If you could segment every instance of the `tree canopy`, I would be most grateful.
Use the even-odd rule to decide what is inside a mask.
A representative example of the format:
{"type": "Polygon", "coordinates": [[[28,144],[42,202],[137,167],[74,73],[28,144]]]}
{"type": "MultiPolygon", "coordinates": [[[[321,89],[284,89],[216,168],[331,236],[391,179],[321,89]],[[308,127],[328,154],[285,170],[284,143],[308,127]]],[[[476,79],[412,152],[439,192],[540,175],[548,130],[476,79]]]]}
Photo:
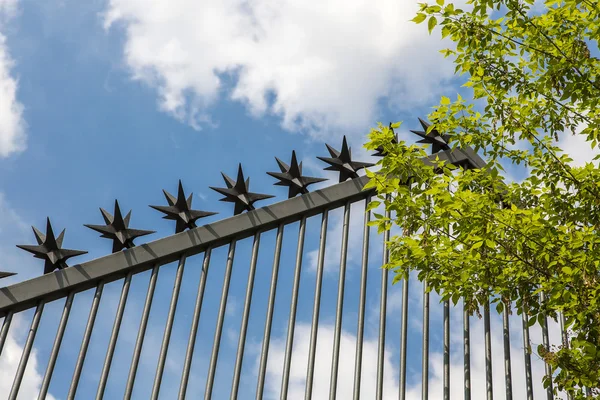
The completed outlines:
{"type": "Polygon", "coordinates": [[[389,242],[390,258],[387,267],[394,270],[396,282],[413,270],[446,300],[457,301],[464,297],[465,306],[473,313],[491,300],[499,312],[514,305],[518,313],[525,312],[531,325],[547,316],[556,320],[561,312],[571,333],[568,346],[538,347],[537,352],[553,368],[554,391],[566,390],[575,398],[585,398],[585,388],[594,395],[600,393],[600,170],[594,161],[578,167],[560,145],[573,134],[583,137],[591,148],[597,149],[600,141],[600,66],[598,42],[600,38],[600,4],[595,0],[547,0],[543,4],[529,0],[468,0],[464,11],[454,4],[439,0],[434,4],[422,4],[413,22],[426,24],[430,33],[439,31],[449,46],[441,54],[452,59],[465,87],[472,89],[472,97],[448,92],[427,117],[432,123],[428,130],[430,136],[440,135],[451,148],[469,146],[482,154],[488,164],[483,169],[466,169],[438,161],[435,166],[426,166],[420,159],[427,154],[424,146],[393,140],[393,129],[401,124],[381,125],[371,131],[366,147],[372,150],[382,147],[384,155],[377,171],[367,173],[372,178],[367,186],[376,188],[379,198],[371,204],[372,210],[382,204],[391,216],[375,214],[374,224],[382,231],[390,229],[394,224],[402,228],[402,234],[392,237],[389,242]],[[518,169],[524,177],[508,179],[518,169]]]}

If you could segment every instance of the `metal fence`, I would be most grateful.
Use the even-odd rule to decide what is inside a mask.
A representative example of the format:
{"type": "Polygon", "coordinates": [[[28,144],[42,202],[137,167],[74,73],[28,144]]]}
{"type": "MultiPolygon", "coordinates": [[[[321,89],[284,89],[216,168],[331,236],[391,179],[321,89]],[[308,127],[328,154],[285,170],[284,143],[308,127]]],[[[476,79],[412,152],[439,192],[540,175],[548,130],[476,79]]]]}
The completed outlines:
{"type": "MultiPolygon", "coordinates": [[[[0,353],[4,346],[15,315],[34,309],[15,376],[1,376],[2,381],[12,379],[12,390],[6,394],[10,400],[17,398],[47,304],[56,301],[64,302],[40,388],[39,399],[45,399],[48,393],[72,310],[77,307],[76,293],[94,292],[70,382],[67,399],[75,399],[81,379],[105,286],[116,280],[122,284],[102,367],[97,379],[96,399],[103,399],[110,383],[109,379],[133,278],[145,271],[151,270],[141,313],[135,320],[137,330],[123,393],[123,399],[142,398],[133,394],[136,385],[152,386],[150,399],[159,398],[174,325],[183,324],[189,332],[184,356],[179,359],[180,373],[177,398],[224,398],[223,394],[216,394],[215,386],[232,277],[247,273],[243,305],[236,334],[237,348],[232,368],[220,372],[220,376],[230,375],[230,399],[274,397],[289,398],[292,364],[302,362],[304,399],[323,398],[324,393],[314,394],[315,380],[315,366],[322,355],[317,344],[322,316],[322,300],[327,251],[332,232],[328,227],[332,213],[341,211],[341,236],[336,274],[338,278],[335,296],[332,351],[327,356],[331,361],[328,395],[330,399],[340,398],[340,388],[350,391],[354,399],[361,397],[361,385],[365,385],[365,363],[375,361],[375,392],[365,395],[363,386],[362,398],[409,398],[408,388],[411,372],[406,370],[417,349],[421,354],[421,398],[450,398],[452,388],[460,387],[465,399],[474,399],[471,360],[480,356],[471,352],[470,318],[464,314],[460,347],[463,367],[460,380],[451,379],[451,339],[450,312],[463,312],[446,302],[441,305],[441,327],[441,337],[430,330],[431,310],[438,304],[430,301],[430,294],[423,291],[421,309],[409,309],[409,280],[388,289],[388,271],[376,268],[387,261],[388,254],[382,240],[367,228],[372,213],[362,211],[374,192],[362,189],[368,179],[360,177],[242,214],[35,278],[0,290],[0,317],[4,318],[0,334],[0,353]],[[152,308],[156,306],[155,292],[160,272],[163,268],[175,268],[175,275],[154,376],[151,382],[137,380],[152,308]],[[287,325],[278,394],[266,394],[266,382],[274,385],[268,369],[276,302],[285,297],[290,310],[286,314],[287,325]],[[210,355],[206,360],[195,353],[198,340],[206,344],[211,338],[198,335],[209,276],[223,273],[222,287],[210,355]],[[201,269],[192,313],[175,324],[186,263],[192,267],[201,269]],[[300,286],[307,268],[305,240],[317,238],[307,234],[307,220],[318,221],[318,240],[314,286],[304,287],[313,297],[300,296],[300,286]],[[293,359],[295,344],[299,339],[296,329],[300,297],[312,311],[306,360],[293,359]],[[350,318],[355,331],[353,376],[339,377],[343,326],[350,318]],[[441,392],[430,392],[430,338],[440,345],[443,355],[441,392]],[[255,370],[243,359],[248,353],[247,339],[249,326],[263,326],[255,370]],[[262,236],[275,233],[271,269],[257,268],[262,236]],[[395,394],[385,387],[387,349],[391,342],[398,343],[399,353],[393,363],[395,394]],[[193,363],[204,363],[206,368],[204,392],[188,390],[193,363]],[[347,270],[349,250],[359,254],[359,282],[347,290],[347,270]],[[237,244],[252,238],[250,255],[241,261],[244,268],[233,273],[237,244]],[[252,309],[257,273],[261,282],[268,282],[268,294],[258,293],[266,299],[261,310],[252,309]],[[366,360],[364,350],[366,329],[376,330],[376,360],[366,360]],[[407,345],[412,331],[408,316],[421,315],[422,331],[420,344],[407,345]],[[295,262],[281,265],[284,237],[295,242],[295,262]],[[367,321],[367,291],[371,298],[378,296],[377,319],[367,321]],[[225,265],[215,265],[210,255],[224,246],[227,250],[225,265]],[[361,207],[359,227],[351,232],[351,207],[361,207]],[[390,313],[389,295],[394,291],[401,293],[401,306],[390,313]],[[368,277],[374,274],[380,274],[378,289],[368,291],[368,277]],[[388,337],[386,323],[399,324],[399,336],[388,337]],[[280,290],[282,267],[294,278],[280,290]],[[382,245],[375,255],[372,248],[375,241],[382,245]],[[350,297],[355,308],[350,311],[347,305],[350,297]],[[351,235],[353,245],[361,250],[348,248],[351,235]],[[200,256],[201,262],[189,263],[200,256]]],[[[493,399],[491,320],[489,307],[483,311],[485,354],[485,397],[493,399]]],[[[503,348],[495,350],[503,357],[505,369],[504,392],[507,399],[513,399],[509,322],[508,313],[503,313],[503,348]]],[[[529,329],[523,318],[524,358],[525,374],[526,396],[533,399],[533,389],[529,329]]],[[[438,157],[481,166],[481,160],[471,151],[456,150],[437,153],[438,157]]],[[[548,326],[542,326],[543,342],[548,345],[548,326]]],[[[550,386],[545,393],[548,399],[552,398],[550,386]]]]}

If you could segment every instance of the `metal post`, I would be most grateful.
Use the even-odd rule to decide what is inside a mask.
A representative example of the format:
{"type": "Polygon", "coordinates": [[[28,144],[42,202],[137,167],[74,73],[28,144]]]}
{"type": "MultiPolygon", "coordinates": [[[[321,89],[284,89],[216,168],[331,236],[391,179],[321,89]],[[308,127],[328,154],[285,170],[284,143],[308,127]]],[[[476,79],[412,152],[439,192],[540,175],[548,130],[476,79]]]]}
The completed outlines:
{"type": "Polygon", "coordinates": [[[506,400],[512,400],[512,381],[510,345],[510,335],[508,307],[509,306],[508,302],[504,302],[503,319],[503,329],[504,351],[505,380],[506,400]]]}
{"type": "Polygon", "coordinates": [[[368,256],[370,233],[370,229],[369,224],[371,213],[368,207],[371,200],[370,195],[365,201],[365,207],[363,239],[362,258],[361,275],[359,301],[356,348],[355,357],[354,385],[353,392],[353,400],[359,400],[360,395],[362,364],[362,355],[364,336],[364,324],[366,300],[368,261],[368,256]]]}
{"type": "Polygon", "coordinates": [[[102,400],[104,395],[105,390],[115,349],[126,304],[131,281],[133,273],[130,271],[125,277],[119,302],[117,309],[112,331],[100,379],[96,397],[96,400],[102,400]]]}
{"type": "Polygon", "coordinates": [[[429,363],[429,327],[430,305],[430,295],[428,289],[428,284],[427,280],[423,280],[423,326],[422,349],[422,400],[427,400],[428,396],[429,370],[428,371],[429,363]]]}
{"type": "Polygon", "coordinates": [[[257,386],[256,399],[259,400],[263,398],[264,385],[267,365],[271,331],[275,301],[281,252],[282,242],[284,230],[284,225],[280,224],[277,231],[275,250],[270,287],[267,312],[259,366],[258,381],[257,386]]]}
{"type": "Polygon", "coordinates": [[[321,291],[325,252],[327,228],[328,216],[328,210],[323,212],[321,227],[319,251],[317,270],[314,301],[311,329],[309,352],[309,356],[307,368],[307,375],[305,393],[305,400],[310,400],[312,397],[312,393],[314,373],[314,366],[316,354],[316,350],[320,304],[321,291]]]}
{"type": "Polygon", "coordinates": [[[340,268],[338,286],[338,291],[334,337],[332,361],[329,396],[330,400],[335,400],[337,391],[337,387],[340,345],[342,326],[343,305],[345,284],[345,278],[347,259],[347,252],[350,218],[350,204],[348,201],[344,208],[344,218],[342,236],[340,263],[340,268]]]}
{"type": "Polygon", "coordinates": [[[181,286],[185,264],[186,256],[182,255],[179,260],[177,268],[175,280],[164,332],[161,348],[159,355],[151,397],[152,400],[158,399],[165,364],[173,325],[176,311],[177,304],[181,286]]]}
{"type": "Polygon", "coordinates": [[[211,253],[211,248],[207,248],[205,251],[202,269],[200,277],[196,301],[193,313],[192,320],[186,353],[184,363],[178,398],[179,400],[183,400],[185,399],[194,350],[199,322],[207,276],[211,253]]]}
{"type": "Polygon", "coordinates": [[[142,313],[140,324],[133,353],[124,396],[124,400],[129,400],[132,396],[135,379],[143,344],[154,293],[159,270],[159,266],[157,263],[152,269],[143,310],[142,313]]]}
{"type": "Polygon", "coordinates": [[[45,301],[41,300],[36,308],[28,335],[24,346],[22,355],[20,359],[15,378],[8,399],[11,400],[16,400],[32,348],[34,341],[44,308],[45,301]]]}
{"type": "MultiPolygon", "coordinates": [[[[542,331],[542,337],[543,345],[548,352],[550,349],[549,342],[548,323],[546,314],[544,312],[543,316],[542,331]]],[[[551,366],[545,362],[545,373],[550,379],[549,386],[546,388],[547,400],[553,400],[554,396],[553,395],[552,370],[551,366]]],[[[542,291],[540,294],[540,301],[543,305],[545,302],[545,295],[542,291]]]]}
{"type": "Polygon", "coordinates": [[[11,310],[5,315],[2,327],[0,331],[0,356],[2,353],[2,351],[9,331],[13,316],[13,311],[11,310]]]}
{"type": "Polygon", "coordinates": [[[218,316],[210,362],[204,398],[206,400],[210,400],[212,396],[212,392],[216,370],[221,337],[227,302],[228,293],[229,289],[234,257],[235,255],[236,240],[235,239],[230,242],[223,285],[218,316]]]}
{"type": "Polygon", "coordinates": [[[45,399],[48,391],[51,379],[62,341],[69,316],[74,297],[74,292],[70,292],[66,299],[63,310],[53,345],[48,363],[41,386],[40,392],[38,398],[40,400],[45,399]]]}
{"type": "Polygon", "coordinates": [[[467,308],[465,305],[463,299],[463,339],[464,361],[464,400],[471,400],[471,379],[470,356],[470,316],[467,308]]]}
{"type": "Polygon", "coordinates": [[[530,343],[528,321],[528,317],[524,309],[522,313],[523,333],[524,352],[525,370],[526,378],[527,400],[533,400],[532,370],[531,366],[530,343]]]}
{"type": "Polygon", "coordinates": [[[490,317],[489,300],[487,300],[484,305],[484,328],[485,350],[485,358],[486,380],[486,396],[487,400],[493,400],[493,392],[492,369],[492,359],[491,342],[490,321],[490,317]]]}
{"type": "Polygon", "coordinates": [[[443,316],[444,320],[443,331],[444,338],[443,339],[443,395],[444,400],[450,400],[450,318],[449,301],[445,300],[443,306],[443,316]]]}
{"type": "Polygon", "coordinates": [[[399,392],[399,400],[405,400],[406,396],[406,376],[407,354],[408,320],[408,306],[409,284],[409,275],[408,273],[403,282],[402,293],[401,329],[400,358],[400,364],[399,373],[400,377],[399,392]]]}
{"type": "Polygon", "coordinates": [[[297,307],[302,261],[305,235],[306,219],[304,216],[300,222],[296,258],[294,278],[293,282],[292,295],[286,342],[286,346],[282,378],[281,398],[287,398],[292,353],[295,327],[295,323],[297,307]]]}
{"type": "MultiPolygon", "coordinates": [[[[385,358],[385,340],[387,305],[387,290],[389,271],[387,268],[383,268],[381,274],[381,284],[379,322],[378,348],[377,363],[376,400],[381,400],[383,395],[384,360],[385,358]]],[[[390,230],[385,230],[383,238],[383,257],[382,262],[384,266],[389,262],[389,253],[387,247],[387,243],[390,237],[390,230]]],[[[385,215],[388,219],[391,214],[387,209],[385,215]]],[[[389,201],[389,196],[385,199],[389,201]]]]}
{"type": "MultiPolygon", "coordinates": [[[[566,320],[563,313],[560,313],[559,323],[560,325],[562,344],[563,347],[568,349],[569,347],[569,340],[566,328],[566,320]]],[[[567,398],[568,400],[572,400],[573,397],[571,393],[567,392],[567,398]]]]}
{"type": "Polygon", "coordinates": [[[105,282],[101,281],[96,288],[88,319],[84,333],[80,350],[75,367],[71,383],[67,397],[68,400],[74,400],[83,367],[95,321],[105,282]]]}
{"type": "Polygon", "coordinates": [[[242,369],[245,344],[248,323],[252,299],[257,260],[258,260],[258,252],[260,244],[260,233],[256,232],[254,238],[247,283],[244,307],[240,329],[237,352],[232,385],[231,400],[236,400],[238,395],[239,385],[242,369]]]}

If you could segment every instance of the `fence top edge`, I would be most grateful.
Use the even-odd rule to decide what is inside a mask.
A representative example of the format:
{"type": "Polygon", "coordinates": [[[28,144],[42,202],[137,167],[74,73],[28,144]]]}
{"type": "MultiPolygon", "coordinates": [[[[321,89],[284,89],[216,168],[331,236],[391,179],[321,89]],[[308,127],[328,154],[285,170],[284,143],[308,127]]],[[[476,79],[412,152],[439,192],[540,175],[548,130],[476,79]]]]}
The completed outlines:
{"type": "MultiPolygon", "coordinates": [[[[363,200],[373,194],[374,190],[362,190],[370,178],[363,176],[276,203],[242,214],[227,218],[186,231],[166,237],[119,252],[111,254],[6,287],[0,288],[0,317],[5,316],[9,311],[18,312],[35,306],[41,300],[49,302],[66,296],[72,292],[80,292],[97,286],[100,282],[107,283],[122,278],[129,272],[139,273],[149,269],[156,265],[163,265],[178,260],[182,255],[191,256],[202,252],[209,247],[218,247],[229,242],[233,239],[240,240],[260,232],[275,228],[281,224],[288,224],[333,208],[352,202],[363,200]]],[[[456,165],[467,163],[473,168],[482,168],[486,163],[470,148],[443,151],[433,154],[423,160],[428,164],[437,158],[451,162],[456,165]]]]}
{"type": "Polygon", "coordinates": [[[359,201],[367,197],[372,190],[362,190],[369,178],[362,177],[337,184],[297,197],[276,203],[242,214],[237,215],[147,243],[120,252],[114,253],[9,286],[0,288],[0,317],[4,316],[10,311],[18,312],[35,306],[40,300],[51,301],[66,296],[71,292],[78,292],[94,287],[101,282],[107,283],[121,278],[131,271],[137,273],[150,269],[155,265],[162,265],[178,260],[182,255],[191,256],[202,252],[209,247],[218,247],[234,239],[238,240],[251,236],[255,233],[272,229],[283,223],[287,224],[319,213],[328,208],[334,208],[342,205],[349,201],[359,201]]]}

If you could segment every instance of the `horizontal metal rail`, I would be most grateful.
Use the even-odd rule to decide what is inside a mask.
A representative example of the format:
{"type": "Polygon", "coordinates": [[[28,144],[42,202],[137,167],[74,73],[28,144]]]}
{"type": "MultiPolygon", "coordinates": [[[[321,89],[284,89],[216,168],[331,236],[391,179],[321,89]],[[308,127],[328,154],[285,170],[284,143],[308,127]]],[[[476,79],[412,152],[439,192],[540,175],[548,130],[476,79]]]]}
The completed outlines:
{"type": "MultiPolygon", "coordinates": [[[[326,210],[361,200],[372,194],[373,190],[362,191],[369,179],[363,176],[297,197],[209,224],[129,249],[83,263],[4,288],[0,288],[0,317],[4,316],[10,311],[17,312],[33,307],[42,299],[47,302],[67,296],[71,292],[75,293],[98,286],[101,281],[105,284],[124,277],[131,271],[137,273],[150,269],[157,264],[162,265],[179,260],[182,255],[191,256],[201,253],[209,247],[215,247],[252,236],[259,231],[263,231],[318,214],[326,210]]],[[[483,161],[470,149],[439,152],[424,159],[429,165],[434,159],[446,160],[455,164],[463,164],[467,162],[483,165],[483,161]]]]}

